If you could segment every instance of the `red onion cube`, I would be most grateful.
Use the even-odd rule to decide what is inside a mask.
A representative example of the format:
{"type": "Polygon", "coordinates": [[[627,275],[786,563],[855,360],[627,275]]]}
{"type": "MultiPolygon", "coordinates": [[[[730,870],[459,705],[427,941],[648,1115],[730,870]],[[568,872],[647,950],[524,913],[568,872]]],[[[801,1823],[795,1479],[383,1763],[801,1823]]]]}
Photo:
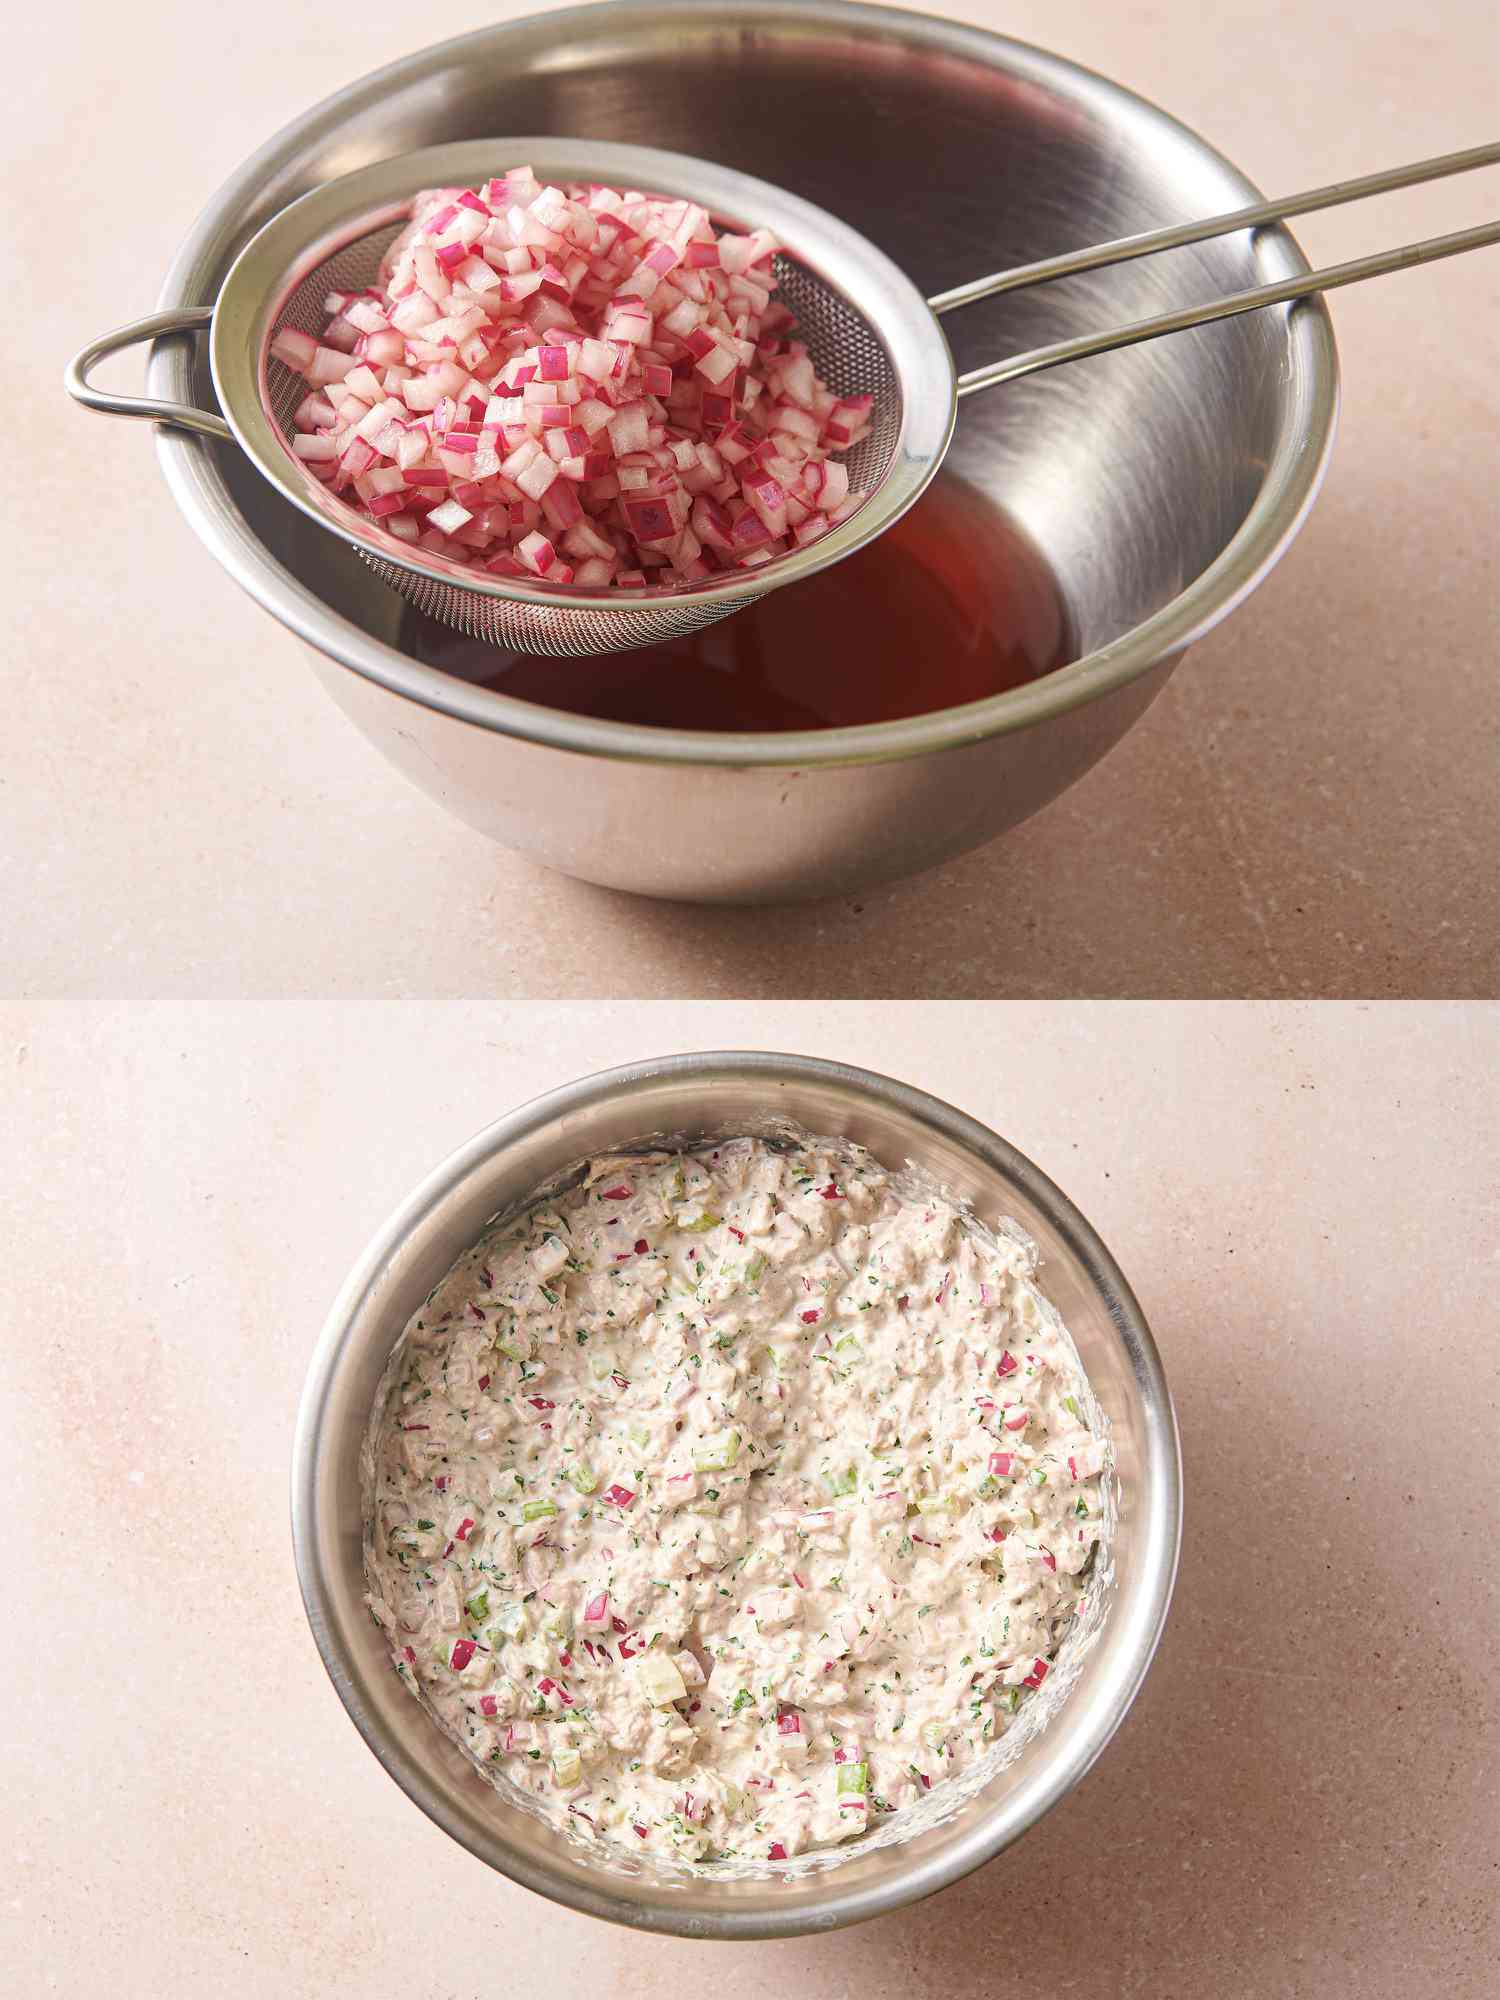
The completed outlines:
{"type": "Polygon", "coordinates": [[[740,483],[740,490],[762,520],[770,534],[786,534],[786,497],[779,482],[770,476],[770,472],[754,472],[740,483]]]}
{"type": "Polygon", "coordinates": [[[311,336],[291,328],[283,328],[271,341],[269,350],[270,354],[298,373],[308,373],[318,351],[318,344],[311,336]]]}
{"type": "Polygon", "coordinates": [[[672,538],[675,532],[670,510],[664,501],[650,498],[631,498],[622,502],[631,531],[638,541],[648,543],[672,538]]]}
{"type": "Polygon", "coordinates": [[[544,493],[541,504],[544,517],[554,530],[561,533],[583,518],[583,510],[575,487],[560,476],[544,493]]]}
{"type": "Polygon", "coordinates": [[[353,357],[328,346],[321,345],[316,348],[314,356],[304,371],[306,378],[313,387],[320,387],[340,381],[357,365],[353,357]]]}
{"type": "Polygon", "coordinates": [[[590,337],[582,342],[578,350],[577,368],[579,373],[597,382],[607,381],[613,372],[615,358],[613,348],[602,340],[590,337]]]}
{"type": "Polygon", "coordinates": [[[602,1497],[605,1502],[622,1510],[631,1506],[636,1496],[634,1492],[617,1483],[609,1485],[602,1497]]]}
{"type": "Polygon", "coordinates": [[[609,313],[604,330],[604,339],[634,347],[649,340],[652,327],[651,315],[641,305],[621,305],[609,313]]]}
{"type": "Polygon", "coordinates": [[[543,452],[538,449],[531,462],[516,474],[509,474],[507,460],[507,474],[528,498],[539,501],[559,475],[557,465],[543,452]]]}
{"type": "Polygon", "coordinates": [[[523,563],[538,575],[547,575],[555,566],[557,561],[556,552],[552,543],[539,533],[534,532],[527,535],[519,544],[516,552],[523,563]]]}
{"type": "Polygon", "coordinates": [[[644,450],[648,445],[649,422],[647,410],[643,402],[633,402],[619,409],[609,423],[608,432],[616,457],[644,450]]]}
{"type": "Polygon", "coordinates": [[[469,512],[455,500],[449,499],[433,509],[428,518],[429,524],[445,534],[449,534],[466,523],[472,518],[469,512]]]}
{"type": "Polygon", "coordinates": [[[732,467],[749,459],[754,448],[744,425],[738,422],[731,422],[715,437],[715,448],[724,462],[732,467]]]}

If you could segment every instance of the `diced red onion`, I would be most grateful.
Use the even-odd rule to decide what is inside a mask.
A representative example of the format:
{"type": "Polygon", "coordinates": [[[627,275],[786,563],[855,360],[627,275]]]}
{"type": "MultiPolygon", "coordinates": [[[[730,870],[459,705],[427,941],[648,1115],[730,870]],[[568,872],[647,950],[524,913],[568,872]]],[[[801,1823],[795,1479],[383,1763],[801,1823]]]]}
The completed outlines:
{"type": "Polygon", "coordinates": [[[386,254],[376,287],[327,294],[322,338],[284,327],[270,343],[270,358],[301,373],[312,388],[293,416],[293,451],[306,470],[402,543],[491,573],[626,589],[703,582],[723,570],[760,564],[829,532],[859,505],[845,468],[829,459],[869,430],[874,399],[838,396],[821,383],[789,312],[773,300],[775,242],[765,230],[716,238],[702,207],[594,187],[541,188],[528,168],[516,168],[476,189],[427,192],[386,254]]]}

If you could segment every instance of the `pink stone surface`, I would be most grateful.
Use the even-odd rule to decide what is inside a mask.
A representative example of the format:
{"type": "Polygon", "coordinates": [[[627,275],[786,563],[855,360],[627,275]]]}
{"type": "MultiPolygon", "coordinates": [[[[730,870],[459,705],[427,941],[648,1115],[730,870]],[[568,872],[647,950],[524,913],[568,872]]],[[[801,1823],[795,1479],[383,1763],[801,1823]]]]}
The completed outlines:
{"type": "Polygon", "coordinates": [[[1495,1288],[1500,1262],[1500,1013],[1479,1007],[734,1004],[515,1006],[285,1003],[7,1006],[0,1011],[8,1339],[0,1347],[0,1485],[8,1531],[3,1990],[312,2000],[357,1993],[681,1996],[724,1984],[799,2000],[1035,2000],[1035,1995],[1487,2000],[1493,1995],[1500,1780],[1494,1472],[1500,1424],[1495,1288]],[[1014,1140],[1078,1202],[1122,1262],[1153,1325],[1175,1393],[1185,1446],[1188,1524],[1176,1603],[1158,1659],[1130,1719],[1085,1782],[1011,1852],[932,1902],[837,1936],[745,1948],[642,1939],[554,1907],[486,1871],[411,1807],[359,1741],[325,1678],[297,1598],[286,1517],[290,1429],[313,1333],[362,1243],[424,1172],[484,1120],[592,1067],[691,1046],[785,1047],[865,1063],[946,1095],[1014,1140]]]}
{"type": "MultiPolygon", "coordinates": [[[[1339,294],[1334,304],[1345,386],[1340,440],[1324,492],[1293,552],[1264,588],[1192,655],[1143,724],[1072,793],[1008,839],[923,879],[850,902],[771,915],[655,907],[554,878],[468,832],[400,780],[327,702],[296,645],[206,555],[168,497],[142,429],[70,408],[55,387],[64,359],[87,338],[153,306],[160,278],[207,195],[273,130],[324,95],[436,34],[453,34],[519,8],[459,0],[429,27],[391,0],[346,13],[264,0],[223,65],[199,5],[164,0],[122,45],[115,14],[95,0],[63,0],[6,122],[15,199],[2,224],[16,271],[48,274],[27,306],[2,510],[11,555],[0,910],[14,989],[36,994],[1050,995],[1487,995],[1500,991],[1499,598],[1496,494],[1500,253],[1494,250],[1339,294]],[[60,216],[99,215],[108,217],[57,246],[60,216]]],[[[1313,10],[1274,0],[1203,9],[1181,0],[973,1],[952,10],[1113,74],[1206,133],[1268,190],[1279,193],[1477,142],[1494,134],[1500,12],[1487,0],[1313,10]]],[[[1500,213],[1500,170],[1299,223],[1309,253],[1328,262],[1500,213]]],[[[140,361],[122,356],[103,379],[133,383],[140,361]]]]}

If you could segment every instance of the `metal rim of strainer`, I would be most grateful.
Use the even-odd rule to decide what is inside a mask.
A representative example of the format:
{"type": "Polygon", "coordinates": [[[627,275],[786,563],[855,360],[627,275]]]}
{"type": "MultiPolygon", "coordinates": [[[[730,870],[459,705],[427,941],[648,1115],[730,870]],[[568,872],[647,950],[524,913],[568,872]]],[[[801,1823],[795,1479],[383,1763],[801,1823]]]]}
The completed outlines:
{"type": "Polygon", "coordinates": [[[210,331],[209,360],[218,400],[237,441],[265,477],[301,512],[386,566],[519,606],[578,613],[700,609],[719,616],[835,563],[894,523],[921,495],[943,462],[956,417],[955,370],[946,340],[925,299],[904,273],[869,241],[819,208],[759,179],[673,152],[593,140],[503,136],[420,149],[356,170],[309,192],[268,221],[238,255],[219,293],[210,331]],[[414,194],[425,187],[474,184],[526,161],[544,181],[593,181],[696,200],[721,223],[769,227],[787,253],[843,298],[885,348],[901,398],[899,426],[885,471],[856,514],[812,544],[706,585],[592,590],[489,575],[439,557],[421,556],[362,517],[299,466],[272,412],[267,350],[286,303],[316,270],[353,242],[401,222],[414,194]]]}

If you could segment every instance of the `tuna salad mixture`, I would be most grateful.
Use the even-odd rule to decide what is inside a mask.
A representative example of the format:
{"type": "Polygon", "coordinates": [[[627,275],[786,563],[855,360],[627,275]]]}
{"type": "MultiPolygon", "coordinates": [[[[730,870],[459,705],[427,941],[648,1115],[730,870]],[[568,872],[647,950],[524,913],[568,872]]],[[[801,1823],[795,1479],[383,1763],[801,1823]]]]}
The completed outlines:
{"type": "Polygon", "coordinates": [[[1040,1685],[1083,1598],[1102,1529],[1103,1440],[1090,1434],[1072,1342],[1033,1282],[1033,1254],[1023,1240],[996,1239],[845,1143],[744,1139],[690,1152],[601,1159],[564,1195],[497,1226],[452,1272],[405,1331],[377,1403],[370,1438],[367,1556],[370,1609],[389,1639],[396,1670],[485,1774],[519,1788],[584,1834],[693,1860],[774,1860],[848,1840],[982,1757],[1040,1685]]]}

